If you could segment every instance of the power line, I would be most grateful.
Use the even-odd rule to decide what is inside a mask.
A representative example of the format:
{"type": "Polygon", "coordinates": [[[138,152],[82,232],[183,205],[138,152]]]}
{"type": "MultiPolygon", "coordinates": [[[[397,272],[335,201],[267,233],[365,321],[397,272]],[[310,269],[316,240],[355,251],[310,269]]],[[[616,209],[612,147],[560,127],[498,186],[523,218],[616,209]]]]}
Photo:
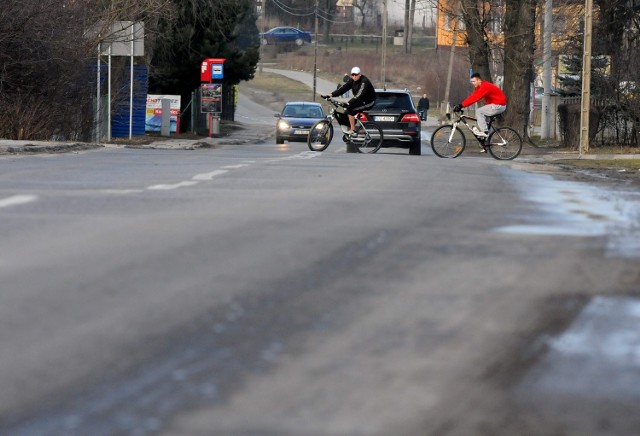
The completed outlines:
{"type": "Polygon", "coordinates": [[[311,16],[315,14],[315,8],[310,9],[295,8],[285,5],[281,1],[277,0],[272,0],[275,6],[287,14],[299,17],[311,16]],[[304,11],[306,12],[296,12],[296,10],[304,11]]]}
{"type": "Polygon", "coordinates": [[[324,21],[329,22],[333,24],[353,24],[353,21],[348,20],[344,21],[340,21],[336,20],[330,18],[330,12],[326,11],[323,11],[319,10],[318,13],[319,18],[320,18],[324,21]],[[326,17],[323,13],[327,14],[326,17]]]}
{"type": "MultiPolygon", "coordinates": [[[[315,7],[311,8],[296,8],[285,4],[280,0],[271,0],[276,7],[287,14],[298,17],[305,17],[312,16],[316,14],[315,7]]],[[[353,20],[336,20],[331,18],[331,14],[329,11],[318,9],[317,14],[319,18],[326,22],[329,22],[333,24],[353,24],[353,20]]]]}

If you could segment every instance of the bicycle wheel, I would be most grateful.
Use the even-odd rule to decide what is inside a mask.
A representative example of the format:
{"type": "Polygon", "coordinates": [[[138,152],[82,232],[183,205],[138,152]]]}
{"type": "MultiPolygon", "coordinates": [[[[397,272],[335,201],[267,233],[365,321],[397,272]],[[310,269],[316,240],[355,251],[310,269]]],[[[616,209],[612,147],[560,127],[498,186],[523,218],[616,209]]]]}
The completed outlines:
{"type": "Polygon", "coordinates": [[[519,134],[514,129],[507,127],[500,127],[491,133],[488,138],[485,146],[494,158],[500,160],[511,160],[518,156],[522,149],[522,140],[519,134]]]}
{"type": "Polygon", "coordinates": [[[434,131],[431,137],[431,146],[434,153],[441,158],[457,158],[463,151],[466,144],[466,140],[464,135],[457,127],[454,131],[454,125],[444,125],[434,131]]]}
{"type": "Polygon", "coordinates": [[[309,149],[313,151],[324,151],[329,145],[333,137],[333,125],[329,121],[325,119],[317,122],[312,126],[307,139],[309,149]]]}
{"type": "Polygon", "coordinates": [[[356,137],[350,139],[360,153],[369,153],[367,154],[375,153],[379,150],[383,142],[383,133],[381,128],[376,123],[369,123],[363,124],[359,121],[357,125],[363,129],[356,137]]]}

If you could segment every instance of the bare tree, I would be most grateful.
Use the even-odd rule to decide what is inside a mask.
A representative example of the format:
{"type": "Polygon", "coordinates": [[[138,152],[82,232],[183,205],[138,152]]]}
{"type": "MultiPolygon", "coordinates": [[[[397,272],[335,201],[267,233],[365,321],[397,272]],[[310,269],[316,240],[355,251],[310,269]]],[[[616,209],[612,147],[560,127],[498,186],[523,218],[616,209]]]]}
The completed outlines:
{"type": "Polygon", "coordinates": [[[460,0],[461,12],[465,26],[471,66],[475,72],[479,73],[484,79],[489,80],[493,77],[490,70],[490,59],[491,53],[488,36],[486,31],[491,11],[491,3],[474,0],[460,0]]]}
{"type": "Polygon", "coordinates": [[[371,7],[371,0],[354,0],[353,3],[353,8],[358,10],[361,17],[360,27],[365,27],[367,11],[372,8],[371,7]]]}
{"type": "Polygon", "coordinates": [[[92,101],[95,87],[95,75],[90,69],[95,60],[98,39],[97,32],[88,32],[98,23],[108,29],[112,20],[133,20],[150,18],[155,14],[166,13],[166,0],[125,0],[80,2],[71,0],[4,0],[0,12],[0,111],[4,115],[0,130],[0,137],[19,139],[49,139],[53,138],[76,139],[86,138],[92,127],[93,117],[92,101]]]}
{"type": "Polygon", "coordinates": [[[505,9],[504,35],[505,39],[504,48],[504,91],[508,98],[508,109],[505,115],[507,122],[525,137],[528,137],[529,107],[530,95],[530,84],[533,79],[533,64],[535,44],[535,27],[537,0],[506,0],[505,9]]]}
{"type": "Polygon", "coordinates": [[[413,29],[415,16],[416,0],[405,0],[404,27],[404,34],[403,41],[404,49],[406,54],[410,54],[412,47],[411,48],[413,29]]]}

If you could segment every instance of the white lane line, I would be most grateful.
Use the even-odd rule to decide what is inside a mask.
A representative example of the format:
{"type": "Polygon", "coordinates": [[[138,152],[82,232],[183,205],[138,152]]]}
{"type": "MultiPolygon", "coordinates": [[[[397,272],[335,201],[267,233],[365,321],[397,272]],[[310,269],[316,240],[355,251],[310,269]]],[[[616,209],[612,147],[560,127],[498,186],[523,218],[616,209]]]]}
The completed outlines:
{"type": "Polygon", "coordinates": [[[238,164],[234,165],[227,165],[220,168],[227,169],[237,169],[249,166],[248,164],[238,164]]]}
{"type": "Polygon", "coordinates": [[[224,174],[228,172],[228,170],[217,170],[207,173],[198,174],[192,177],[192,180],[204,181],[208,181],[219,175],[220,175],[224,174]]]}
{"type": "Polygon", "coordinates": [[[0,207],[8,207],[16,205],[24,204],[29,203],[35,201],[38,197],[34,195],[16,195],[9,197],[0,200],[0,207]]]}
{"type": "Polygon", "coordinates": [[[101,192],[105,194],[112,194],[117,195],[124,194],[137,193],[141,193],[145,191],[141,189],[104,189],[99,192],[101,192]]]}
{"type": "Polygon", "coordinates": [[[291,155],[279,158],[271,159],[264,161],[268,163],[279,162],[280,162],[288,160],[305,159],[309,159],[317,157],[320,153],[318,152],[310,151],[306,151],[293,155],[291,155]]]}
{"type": "Polygon", "coordinates": [[[153,185],[146,188],[149,190],[166,190],[179,189],[177,188],[192,186],[198,184],[198,182],[196,181],[185,181],[174,184],[165,184],[153,185]]]}

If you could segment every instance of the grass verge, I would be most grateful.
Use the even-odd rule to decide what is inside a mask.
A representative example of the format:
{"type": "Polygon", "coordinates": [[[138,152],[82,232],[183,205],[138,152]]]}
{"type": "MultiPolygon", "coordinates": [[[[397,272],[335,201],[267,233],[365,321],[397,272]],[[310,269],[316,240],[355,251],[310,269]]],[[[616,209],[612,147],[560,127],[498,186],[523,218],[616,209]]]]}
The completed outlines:
{"type": "Polygon", "coordinates": [[[312,89],[300,82],[277,74],[265,72],[256,72],[254,79],[250,81],[241,82],[240,87],[240,91],[249,95],[252,100],[277,112],[281,111],[285,102],[290,101],[313,101],[312,89]]]}

